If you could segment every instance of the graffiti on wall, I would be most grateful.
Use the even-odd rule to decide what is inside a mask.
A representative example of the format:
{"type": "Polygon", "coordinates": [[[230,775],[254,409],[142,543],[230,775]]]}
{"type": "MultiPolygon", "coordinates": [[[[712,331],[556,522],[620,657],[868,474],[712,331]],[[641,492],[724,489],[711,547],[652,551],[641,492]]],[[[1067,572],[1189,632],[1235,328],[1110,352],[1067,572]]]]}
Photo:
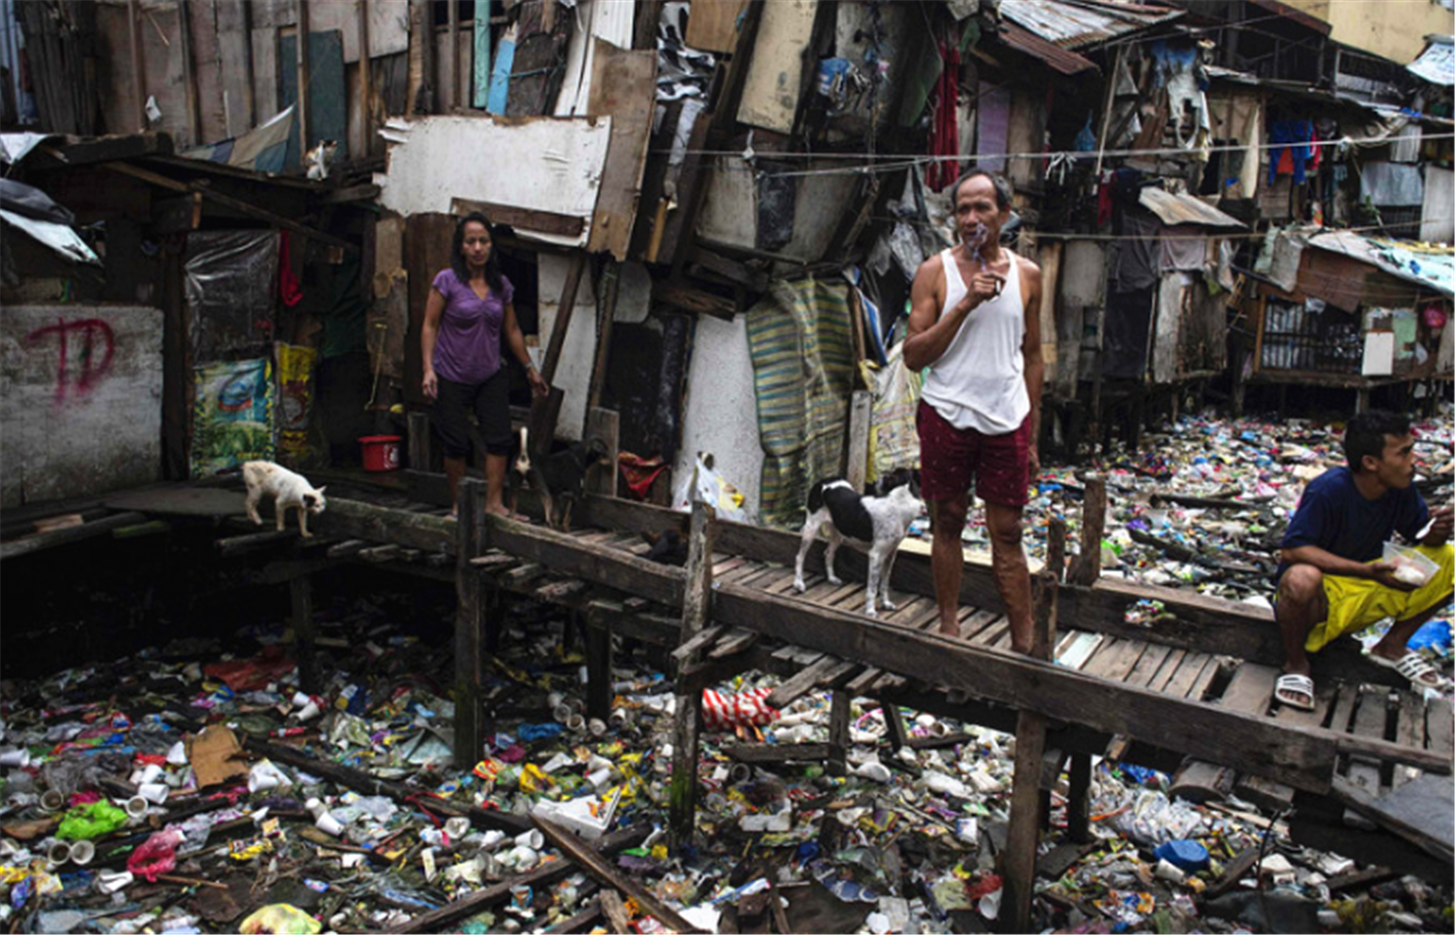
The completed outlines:
{"type": "Polygon", "coordinates": [[[115,340],[113,330],[107,322],[98,318],[91,318],[68,321],[61,317],[56,324],[37,329],[26,335],[26,343],[34,345],[54,341],[57,365],[56,372],[55,402],[59,404],[65,401],[70,393],[83,397],[105,377],[111,367],[115,350],[115,340]]]}

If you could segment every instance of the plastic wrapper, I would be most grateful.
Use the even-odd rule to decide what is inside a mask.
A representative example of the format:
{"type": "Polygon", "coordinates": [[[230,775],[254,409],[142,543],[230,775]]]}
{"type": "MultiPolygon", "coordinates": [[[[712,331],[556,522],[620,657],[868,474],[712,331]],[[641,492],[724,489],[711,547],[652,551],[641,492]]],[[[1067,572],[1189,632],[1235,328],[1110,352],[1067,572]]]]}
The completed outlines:
{"type": "Polygon", "coordinates": [[[304,911],[290,904],[280,903],[265,906],[252,913],[239,926],[239,931],[245,935],[317,935],[322,927],[320,922],[304,911]]]}
{"type": "Polygon", "coordinates": [[[765,726],[778,718],[779,712],[767,705],[765,699],[772,692],[767,687],[736,693],[720,693],[710,689],[704,690],[702,700],[702,714],[704,727],[713,730],[724,730],[746,725],[765,726]]]}
{"type": "Polygon", "coordinates": [[[738,488],[713,468],[711,456],[700,452],[696,459],[694,472],[686,478],[679,488],[674,503],[674,508],[680,511],[690,512],[693,500],[701,499],[715,509],[717,518],[746,523],[750,521],[746,511],[743,506],[745,498],[738,488]]]}
{"type": "Polygon", "coordinates": [[[185,839],[182,832],[172,829],[167,829],[154,834],[129,856],[127,862],[127,870],[154,883],[158,875],[171,872],[176,867],[176,849],[185,839]]]}
{"type": "Polygon", "coordinates": [[[125,824],[128,816],[126,812],[108,802],[102,801],[71,809],[62,820],[56,833],[57,837],[68,840],[94,839],[115,830],[125,824]]]}
{"type": "Polygon", "coordinates": [[[214,361],[239,353],[264,351],[271,343],[278,271],[278,234],[271,230],[193,232],[188,236],[184,272],[184,285],[194,361],[214,361]]]}

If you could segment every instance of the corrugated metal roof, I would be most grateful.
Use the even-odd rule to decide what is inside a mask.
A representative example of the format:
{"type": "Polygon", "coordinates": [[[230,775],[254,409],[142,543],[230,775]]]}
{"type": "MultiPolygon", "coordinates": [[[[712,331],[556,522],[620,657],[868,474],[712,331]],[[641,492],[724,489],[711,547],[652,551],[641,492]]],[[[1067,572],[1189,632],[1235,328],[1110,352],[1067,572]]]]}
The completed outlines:
{"type": "Polygon", "coordinates": [[[1004,22],[1000,36],[1001,41],[1008,46],[1042,61],[1062,74],[1075,75],[1088,70],[1101,71],[1095,63],[1077,53],[1066,50],[1011,22],[1004,22]]]}
{"type": "Polygon", "coordinates": [[[1185,11],[1166,7],[1112,0],[1000,0],[1000,15],[1063,49],[1079,49],[1181,17],[1185,11]]]}
{"type": "Polygon", "coordinates": [[[1186,224],[1222,228],[1244,228],[1243,223],[1191,195],[1171,193],[1157,187],[1145,187],[1140,192],[1139,203],[1153,212],[1166,225],[1186,224]]]}

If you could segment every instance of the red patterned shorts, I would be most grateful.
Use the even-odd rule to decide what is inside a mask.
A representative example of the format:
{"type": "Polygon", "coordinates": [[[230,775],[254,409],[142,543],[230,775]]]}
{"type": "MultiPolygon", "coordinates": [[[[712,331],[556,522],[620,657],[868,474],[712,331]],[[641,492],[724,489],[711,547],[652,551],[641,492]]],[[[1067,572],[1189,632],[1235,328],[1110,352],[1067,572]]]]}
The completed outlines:
{"type": "Polygon", "coordinates": [[[1029,415],[1015,431],[999,435],[986,435],[974,429],[958,429],[945,420],[930,404],[922,400],[917,411],[917,425],[921,448],[921,492],[926,500],[947,500],[967,493],[974,483],[977,494],[983,501],[1018,508],[1028,503],[1030,423],[1029,415]]]}

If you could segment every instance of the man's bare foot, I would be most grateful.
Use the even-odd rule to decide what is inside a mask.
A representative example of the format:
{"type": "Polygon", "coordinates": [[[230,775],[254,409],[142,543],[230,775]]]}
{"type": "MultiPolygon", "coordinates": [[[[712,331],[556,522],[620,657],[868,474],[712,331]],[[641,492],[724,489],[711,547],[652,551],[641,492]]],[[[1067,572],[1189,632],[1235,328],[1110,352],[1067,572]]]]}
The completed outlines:
{"type": "Polygon", "coordinates": [[[498,508],[487,507],[485,510],[486,513],[500,516],[516,522],[529,524],[530,520],[528,516],[518,513],[513,513],[502,505],[498,508]]]}

